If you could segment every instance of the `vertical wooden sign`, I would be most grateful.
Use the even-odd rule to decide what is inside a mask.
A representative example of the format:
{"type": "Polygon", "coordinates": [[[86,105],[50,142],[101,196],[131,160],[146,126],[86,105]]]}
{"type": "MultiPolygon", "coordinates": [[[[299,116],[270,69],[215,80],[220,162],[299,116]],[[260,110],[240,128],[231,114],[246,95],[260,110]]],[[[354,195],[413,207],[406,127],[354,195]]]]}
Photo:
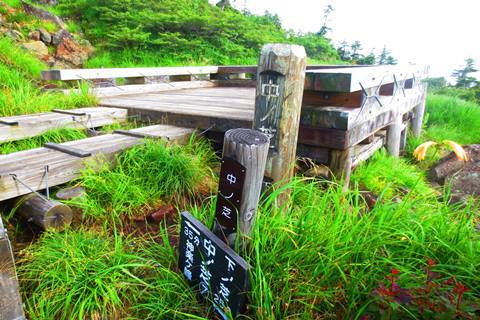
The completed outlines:
{"type": "Polygon", "coordinates": [[[266,167],[265,176],[275,183],[288,181],[293,176],[301,108],[302,102],[307,59],[305,50],[302,46],[283,44],[266,44],[262,50],[257,70],[257,80],[254,123],[253,128],[267,135],[270,139],[270,147],[266,167]]]}
{"type": "Polygon", "coordinates": [[[221,168],[214,232],[219,238],[233,247],[238,231],[243,235],[248,237],[250,235],[253,223],[255,218],[261,191],[262,182],[268,153],[269,141],[268,137],[260,132],[250,129],[233,129],[225,132],[222,164],[221,168]]]}

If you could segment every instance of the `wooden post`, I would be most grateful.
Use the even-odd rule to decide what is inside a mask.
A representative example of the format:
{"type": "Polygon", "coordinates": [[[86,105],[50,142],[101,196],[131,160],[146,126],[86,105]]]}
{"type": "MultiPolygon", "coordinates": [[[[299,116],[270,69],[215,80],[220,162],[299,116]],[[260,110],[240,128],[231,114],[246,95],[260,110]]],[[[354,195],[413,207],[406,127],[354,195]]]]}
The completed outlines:
{"type": "Polygon", "coordinates": [[[1,218],[0,219],[0,319],[11,320],[15,319],[20,320],[25,318],[22,308],[21,296],[20,295],[18,282],[15,267],[11,244],[9,240],[1,218]]]}
{"type": "Polygon", "coordinates": [[[300,114],[302,102],[305,77],[306,57],[305,49],[301,46],[284,44],[267,44],[262,49],[257,70],[257,81],[255,105],[255,112],[253,128],[267,135],[270,139],[270,146],[265,175],[275,183],[287,183],[293,176],[296,157],[296,151],[300,114]]]}
{"type": "Polygon", "coordinates": [[[332,149],[330,153],[330,163],[329,167],[337,180],[342,182],[343,192],[347,190],[349,186],[353,159],[352,160],[353,152],[353,147],[350,147],[344,150],[338,150],[332,149]]]}
{"type": "MultiPolygon", "coordinates": [[[[240,229],[240,233],[244,244],[248,241],[255,219],[263,181],[269,146],[269,139],[266,135],[251,129],[232,129],[225,132],[223,151],[223,158],[227,157],[233,159],[245,168],[245,176],[242,188],[239,192],[241,196],[239,205],[233,204],[238,210],[237,220],[236,224],[240,229]]],[[[222,209],[219,208],[220,202],[217,202],[217,217],[214,232],[231,246],[233,247],[237,233],[230,231],[233,229],[227,227],[228,221],[224,224],[221,220],[222,216],[222,209]]],[[[227,192],[222,189],[222,180],[229,177],[220,176],[219,198],[224,196],[224,199],[234,199],[228,194],[220,195],[227,192]]],[[[229,168],[224,168],[222,163],[222,174],[229,175],[229,168]]],[[[237,183],[237,177],[233,177],[237,183]]],[[[236,230],[236,225],[232,228],[236,230]]],[[[228,212],[233,211],[229,208],[228,212]]]]}
{"type": "Polygon", "coordinates": [[[72,212],[71,208],[59,202],[53,200],[49,200],[34,193],[32,193],[18,198],[15,202],[17,213],[23,218],[36,224],[45,230],[52,228],[62,230],[64,226],[70,224],[72,220],[72,212]]]}
{"type": "Polygon", "coordinates": [[[400,152],[400,147],[401,135],[403,127],[402,119],[402,115],[397,115],[394,120],[387,128],[387,140],[386,144],[387,146],[387,150],[389,154],[395,157],[398,157],[400,152]]]}
{"type": "Polygon", "coordinates": [[[425,111],[425,106],[426,102],[425,98],[423,98],[421,103],[414,108],[413,118],[412,121],[412,133],[415,137],[419,137],[421,133],[423,122],[424,115],[425,111]]]}

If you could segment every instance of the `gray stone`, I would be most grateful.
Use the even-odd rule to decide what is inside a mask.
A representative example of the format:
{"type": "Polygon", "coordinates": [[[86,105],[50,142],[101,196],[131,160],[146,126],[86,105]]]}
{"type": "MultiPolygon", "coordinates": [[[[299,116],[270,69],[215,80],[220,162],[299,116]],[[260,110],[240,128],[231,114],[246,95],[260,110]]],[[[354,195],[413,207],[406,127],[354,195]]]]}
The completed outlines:
{"type": "Polygon", "coordinates": [[[41,59],[44,59],[49,54],[47,46],[42,42],[40,41],[33,41],[31,42],[23,43],[22,46],[24,48],[28,51],[32,53],[36,56],[41,59]]]}
{"type": "Polygon", "coordinates": [[[63,42],[64,38],[67,38],[71,40],[73,39],[73,37],[67,30],[61,29],[63,30],[60,30],[54,34],[53,33],[52,39],[51,41],[54,46],[58,46],[59,44],[63,42]]]}
{"type": "Polygon", "coordinates": [[[13,29],[6,31],[5,34],[6,36],[11,38],[12,39],[16,41],[18,40],[22,40],[24,38],[22,34],[18,31],[13,29]]]}
{"type": "Polygon", "coordinates": [[[40,40],[46,44],[50,44],[52,41],[52,37],[48,31],[43,28],[41,28],[37,31],[40,33],[40,40]]]}

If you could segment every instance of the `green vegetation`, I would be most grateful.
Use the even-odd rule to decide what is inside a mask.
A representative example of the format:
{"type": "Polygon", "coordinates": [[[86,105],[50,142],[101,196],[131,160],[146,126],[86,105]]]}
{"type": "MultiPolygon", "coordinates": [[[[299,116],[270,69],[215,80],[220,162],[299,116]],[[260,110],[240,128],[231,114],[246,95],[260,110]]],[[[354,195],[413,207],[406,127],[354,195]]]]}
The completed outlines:
{"type": "Polygon", "coordinates": [[[75,129],[70,129],[58,129],[49,131],[39,136],[23,140],[16,141],[0,144],[0,154],[6,154],[26,150],[37,148],[42,146],[48,142],[59,143],[86,138],[88,137],[87,133],[83,130],[75,129]]]}
{"type": "Polygon", "coordinates": [[[144,65],[149,66],[211,64],[256,64],[259,50],[266,43],[277,42],[289,42],[305,44],[309,57],[319,62],[334,62],[339,60],[338,54],[328,40],[321,34],[291,35],[282,29],[278,16],[267,13],[261,16],[240,12],[230,7],[222,9],[212,5],[206,0],[155,0],[125,2],[120,0],[108,1],[99,0],[89,1],[78,0],[72,1],[61,0],[56,8],[61,14],[70,17],[75,17],[87,36],[99,49],[98,56],[88,63],[88,67],[98,67],[144,65]]]}
{"type": "Polygon", "coordinates": [[[396,197],[402,198],[405,194],[410,193],[410,196],[424,198],[428,195],[433,196],[434,192],[425,180],[424,173],[413,165],[408,163],[406,159],[399,159],[389,156],[383,148],[373,156],[368,162],[361,165],[352,173],[352,182],[360,184],[362,189],[371,191],[378,195],[382,195],[383,199],[391,200],[396,197]]]}
{"type": "Polygon", "coordinates": [[[116,159],[116,166],[112,169],[106,165],[99,169],[97,165],[93,165],[83,173],[81,182],[87,191],[87,195],[81,204],[84,208],[87,217],[95,219],[103,218],[107,221],[117,220],[123,216],[132,216],[139,213],[141,209],[148,212],[148,208],[155,208],[160,199],[174,200],[180,200],[184,197],[203,190],[209,191],[212,175],[211,170],[208,165],[212,163],[214,156],[206,143],[201,141],[195,143],[193,137],[187,146],[167,145],[163,142],[153,141],[147,141],[145,145],[138,146],[126,151],[116,159]]]}
{"type": "Polygon", "coordinates": [[[92,106],[97,104],[96,98],[89,94],[88,86],[82,83],[80,92],[66,95],[61,92],[43,92],[41,88],[40,75],[42,70],[46,70],[47,66],[43,62],[21,49],[9,39],[5,37],[0,37],[0,116],[9,116],[49,111],[55,108],[67,109],[76,108],[87,106],[92,106]]]}

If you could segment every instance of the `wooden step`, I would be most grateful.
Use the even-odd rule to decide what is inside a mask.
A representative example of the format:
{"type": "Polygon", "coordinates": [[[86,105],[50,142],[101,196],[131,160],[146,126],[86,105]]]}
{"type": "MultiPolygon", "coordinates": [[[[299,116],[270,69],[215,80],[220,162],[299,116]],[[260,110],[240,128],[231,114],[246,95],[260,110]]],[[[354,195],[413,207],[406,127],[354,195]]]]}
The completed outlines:
{"type": "MultiPolygon", "coordinates": [[[[64,143],[59,145],[92,154],[87,157],[79,157],[60,151],[44,147],[0,156],[0,201],[9,199],[32,192],[14,179],[12,174],[35,191],[45,189],[45,167],[48,166],[48,182],[50,187],[66,183],[79,177],[82,170],[86,167],[86,163],[91,163],[98,161],[110,163],[114,160],[114,156],[121,151],[143,143],[144,139],[123,134],[113,133],[64,143]]],[[[154,125],[131,130],[131,132],[143,134],[149,137],[164,139],[179,143],[186,143],[194,130],[166,125],[154,125]]]]}
{"type": "Polygon", "coordinates": [[[120,108],[90,107],[92,108],[86,108],[67,110],[59,110],[52,112],[6,117],[0,117],[0,143],[19,140],[40,135],[50,130],[65,128],[71,128],[82,129],[99,127],[125,121],[127,120],[127,110],[120,108]]]}

